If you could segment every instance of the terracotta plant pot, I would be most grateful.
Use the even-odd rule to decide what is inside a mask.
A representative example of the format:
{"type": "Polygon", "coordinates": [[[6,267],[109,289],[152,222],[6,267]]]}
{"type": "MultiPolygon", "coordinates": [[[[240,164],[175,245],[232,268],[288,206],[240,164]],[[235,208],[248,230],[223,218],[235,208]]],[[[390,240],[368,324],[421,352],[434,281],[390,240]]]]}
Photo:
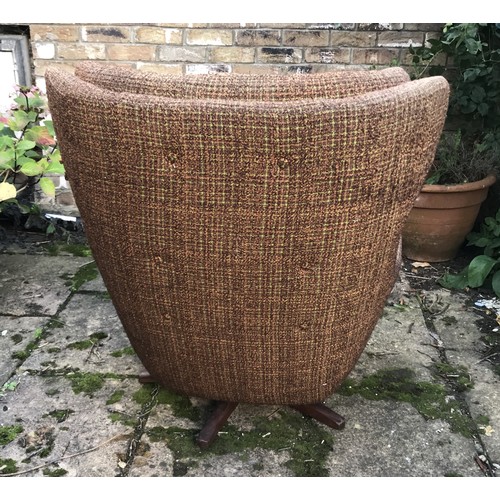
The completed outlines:
{"type": "Polygon", "coordinates": [[[485,200],[490,186],[495,183],[496,178],[493,174],[479,181],[456,185],[424,185],[414,204],[403,230],[403,255],[412,260],[432,262],[441,262],[451,260],[456,256],[467,235],[472,229],[478,214],[481,203],[485,200]]]}

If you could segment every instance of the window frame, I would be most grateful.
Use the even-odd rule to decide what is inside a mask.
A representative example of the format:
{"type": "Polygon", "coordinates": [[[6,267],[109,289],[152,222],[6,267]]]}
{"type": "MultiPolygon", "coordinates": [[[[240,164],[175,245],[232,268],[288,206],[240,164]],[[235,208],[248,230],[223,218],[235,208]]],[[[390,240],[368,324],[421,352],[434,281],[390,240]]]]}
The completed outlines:
{"type": "Polygon", "coordinates": [[[28,39],[25,35],[7,34],[0,33],[0,52],[12,52],[14,61],[14,79],[17,84],[25,86],[32,86],[31,66],[29,50],[28,39]]]}

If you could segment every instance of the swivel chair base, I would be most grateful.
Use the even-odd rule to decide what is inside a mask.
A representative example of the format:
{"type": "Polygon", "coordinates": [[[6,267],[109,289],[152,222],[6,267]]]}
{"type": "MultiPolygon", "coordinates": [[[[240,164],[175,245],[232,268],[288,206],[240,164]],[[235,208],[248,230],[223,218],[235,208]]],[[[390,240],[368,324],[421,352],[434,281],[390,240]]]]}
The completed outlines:
{"type": "MultiPolygon", "coordinates": [[[[219,432],[237,406],[238,402],[216,401],[214,410],[199,433],[196,440],[197,445],[202,449],[207,449],[216,439],[219,432]]],[[[336,430],[342,430],[345,426],[345,419],[322,403],[314,403],[316,404],[293,405],[288,405],[292,408],[298,411],[304,415],[312,418],[336,430]]],[[[144,372],[139,375],[139,383],[154,383],[155,381],[148,372],[144,372]]]]}

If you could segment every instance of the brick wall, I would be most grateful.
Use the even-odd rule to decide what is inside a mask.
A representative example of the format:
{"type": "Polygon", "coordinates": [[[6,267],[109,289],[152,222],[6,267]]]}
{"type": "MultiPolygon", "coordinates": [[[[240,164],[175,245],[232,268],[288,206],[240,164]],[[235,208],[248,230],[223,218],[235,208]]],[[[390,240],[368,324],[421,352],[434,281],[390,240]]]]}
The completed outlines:
{"type": "MultiPolygon", "coordinates": [[[[44,74],[47,67],[56,64],[71,71],[79,61],[92,60],[111,62],[140,70],[174,74],[221,72],[247,73],[298,72],[310,73],[345,68],[375,68],[398,64],[411,72],[410,46],[422,46],[429,38],[438,37],[443,24],[376,23],[372,24],[338,23],[296,24],[226,24],[161,24],[133,25],[33,24],[29,26],[36,84],[45,89],[44,74]]],[[[40,193],[38,201],[44,209],[59,213],[77,213],[70,188],[64,182],[57,190],[56,200],[49,200],[40,193]]],[[[441,59],[434,63],[447,63],[441,59]]]]}
{"type": "Polygon", "coordinates": [[[37,83],[43,86],[43,75],[48,66],[56,64],[71,70],[78,61],[91,60],[107,61],[132,67],[140,70],[179,74],[186,73],[231,72],[242,73],[277,72],[316,72],[349,67],[366,68],[396,65],[411,68],[410,45],[420,46],[428,39],[438,35],[443,24],[396,24],[386,23],[364,24],[339,24],[333,23],[301,24],[227,24],[85,25],[74,24],[30,25],[31,41],[33,53],[34,71],[37,83]]]}

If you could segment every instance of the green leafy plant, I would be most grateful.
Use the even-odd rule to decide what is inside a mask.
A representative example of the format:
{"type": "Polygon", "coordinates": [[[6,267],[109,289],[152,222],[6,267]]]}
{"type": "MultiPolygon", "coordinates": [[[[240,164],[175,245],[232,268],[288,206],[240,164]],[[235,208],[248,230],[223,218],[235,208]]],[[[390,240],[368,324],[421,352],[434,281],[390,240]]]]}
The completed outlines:
{"type": "Polygon", "coordinates": [[[47,119],[48,109],[47,99],[37,87],[19,87],[17,94],[9,111],[0,118],[0,212],[9,204],[18,204],[24,213],[29,213],[29,208],[19,203],[17,196],[26,189],[38,184],[43,192],[50,197],[55,196],[55,187],[53,181],[44,175],[49,174],[64,175],[65,171],[56,142],[52,121],[47,119]]]}
{"type": "Polygon", "coordinates": [[[494,217],[486,217],[480,228],[480,232],[471,232],[467,237],[469,246],[475,246],[483,249],[483,254],[477,256],[459,273],[455,275],[447,273],[438,281],[442,286],[452,289],[463,289],[467,287],[475,288],[483,286],[485,283],[489,284],[497,296],[500,297],[500,208],[494,217]],[[491,277],[491,284],[489,280],[491,277]]]}
{"type": "Polygon", "coordinates": [[[448,138],[445,133],[437,149],[436,160],[429,177],[429,183],[454,184],[478,180],[484,172],[486,163],[491,169],[498,167],[500,154],[500,24],[490,23],[449,23],[444,26],[440,38],[428,40],[426,45],[416,48],[410,48],[414,70],[414,78],[419,78],[425,75],[435,75],[442,74],[449,80],[451,91],[447,118],[450,128],[459,130],[459,141],[456,137],[448,138]],[[446,64],[435,64],[439,56],[444,56],[446,64]],[[482,163],[483,167],[477,167],[478,163],[482,163]]]}

